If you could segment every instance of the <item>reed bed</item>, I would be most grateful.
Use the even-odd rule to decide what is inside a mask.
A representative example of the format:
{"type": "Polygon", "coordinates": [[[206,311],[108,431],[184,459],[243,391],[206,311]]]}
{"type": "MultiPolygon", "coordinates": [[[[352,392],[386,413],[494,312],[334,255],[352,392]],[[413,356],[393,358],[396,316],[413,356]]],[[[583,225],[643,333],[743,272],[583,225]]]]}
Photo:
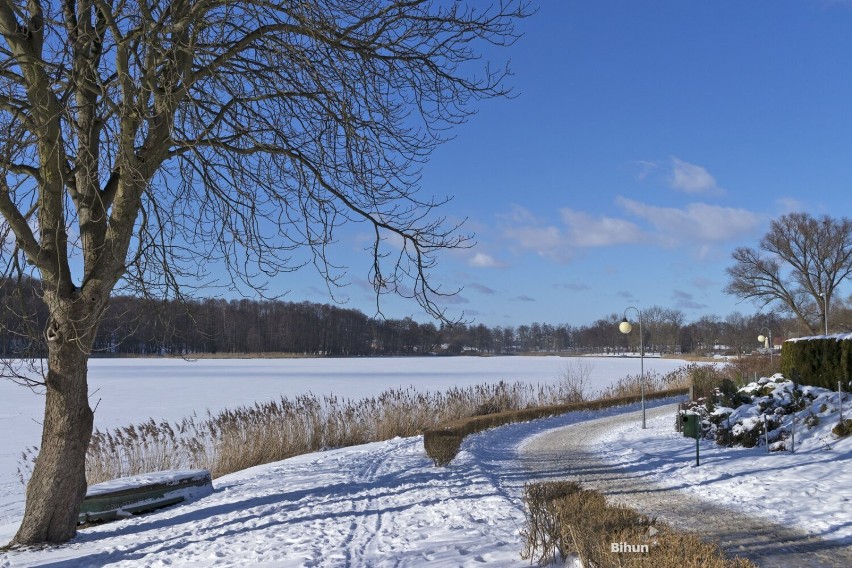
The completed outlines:
{"type": "MultiPolygon", "coordinates": [[[[644,377],[644,389],[646,393],[656,392],[674,389],[689,388],[693,375],[701,373],[707,366],[692,363],[664,374],[656,372],[645,372],[644,377]]],[[[641,375],[637,374],[623,377],[610,386],[598,393],[598,398],[620,398],[638,395],[642,392],[641,382],[641,375]]]]}
{"type": "MultiPolygon", "coordinates": [[[[91,484],[121,477],[169,469],[208,469],[216,477],[258,465],[312,452],[420,434],[439,425],[465,418],[587,400],[591,398],[639,393],[638,377],[628,377],[601,393],[592,393],[588,381],[592,369],[581,360],[567,363],[559,380],[547,385],[502,382],[455,388],[440,392],[422,392],[412,388],[388,390],[377,396],[358,400],[310,393],[199,416],[193,415],[178,422],[150,421],[106,431],[96,430],[91,438],[86,465],[87,482],[91,484]]],[[[686,368],[658,378],[646,377],[646,392],[679,386],[689,372],[686,368]]],[[[19,470],[21,480],[26,481],[37,448],[24,452],[19,470]]]]}
{"type": "Polygon", "coordinates": [[[578,395],[563,382],[546,386],[499,382],[492,384],[450,389],[444,392],[421,392],[412,388],[388,390],[377,396],[356,400],[334,396],[301,395],[293,399],[286,398],[199,417],[193,416],[176,423],[150,421],[108,431],[94,431],[87,456],[87,482],[91,484],[119,477],[167,469],[209,469],[215,477],[250,467],[316,451],[416,435],[441,423],[465,417],[515,410],[567,400],[578,395]]]}

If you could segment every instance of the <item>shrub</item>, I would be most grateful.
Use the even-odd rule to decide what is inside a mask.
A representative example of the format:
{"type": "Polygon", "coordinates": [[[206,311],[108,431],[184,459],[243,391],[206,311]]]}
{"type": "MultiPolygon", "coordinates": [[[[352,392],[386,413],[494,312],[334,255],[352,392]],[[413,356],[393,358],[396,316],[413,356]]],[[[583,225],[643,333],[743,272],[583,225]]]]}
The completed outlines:
{"type": "Polygon", "coordinates": [[[533,484],[527,484],[524,489],[525,524],[521,531],[521,535],[525,543],[521,556],[525,559],[536,559],[541,565],[553,563],[557,560],[566,560],[568,553],[568,544],[563,537],[565,532],[558,517],[557,505],[560,499],[580,492],[581,488],[578,483],[567,481],[553,481],[533,484]]]}
{"type": "Polygon", "coordinates": [[[732,380],[737,384],[741,385],[761,377],[770,377],[781,371],[781,358],[776,356],[771,357],[768,355],[753,355],[741,357],[728,361],[723,372],[732,380]]]}
{"type": "Polygon", "coordinates": [[[700,566],[704,568],[754,568],[754,563],[740,558],[730,559],[715,545],[702,542],[694,535],[674,532],[665,524],[649,518],[625,506],[608,504],[603,494],[581,488],[576,482],[554,481],[526,485],[524,493],[525,525],[520,531],[524,542],[522,558],[536,561],[542,565],[565,559],[576,553],[582,565],[600,568],[630,567],[681,568],[688,566],[700,566]],[[647,544],[647,551],[626,553],[612,550],[611,543],[647,544]],[[652,526],[657,532],[650,538],[649,530],[652,526]]]}
{"type": "Polygon", "coordinates": [[[590,379],[593,368],[589,362],[579,358],[571,360],[564,368],[560,376],[560,381],[558,385],[560,392],[560,398],[559,402],[567,403],[587,400],[591,386],[590,379]]]}
{"type": "Polygon", "coordinates": [[[424,436],[424,448],[427,454],[433,461],[434,465],[439,466],[444,466],[449,464],[457,455],[463,440],[465,436],[457,429],[447,428],[448,429],[430,430],[424,436]]]}
{"type": "Polygon", "coordinates": [[[712,396],[726,381],[730,381],[730,375],[727,368],[719,368],[714,366],[704,365],[691,365],[689,372],[689,377],[693,390],[693,399],[708,398],[712,396]]]}
{"type": "MultiPolygon", "coordinates": [[[[691,375],[695,369],[699,369],[707,365],[689,364],[664,374],[653,372],[646,372],[644,378],[644,390],[646,394],[660,391],[678,389],[685,389],[689,387],[691,375]]],[[[617,398],[633,396],[640,396],[642,389],[641,375],[628,375],[598,393],[598,398],[617,398]]]]}
{"type": "Polygon", "coordinates": [[[819,417],[812,412],[809,412],[804,421],[805,425],[809,428],[815,428],[819,423],[819,417]]]}
{"type": "Polygon", "coordinates": [[[781,361],[781,373],[803,384],[831,389],[835,388],[838,378],[851,376],[852,368],[852,338],[826,337],[811,337],[785,342],[782,348],[781,361]]]}
{"type": "Polygon", "coordinates": [[[832,428],[832,433],[839,437],[844,437],[849,436],[852,432],[852,419],[846,419],[840,422],[832,428]]]}

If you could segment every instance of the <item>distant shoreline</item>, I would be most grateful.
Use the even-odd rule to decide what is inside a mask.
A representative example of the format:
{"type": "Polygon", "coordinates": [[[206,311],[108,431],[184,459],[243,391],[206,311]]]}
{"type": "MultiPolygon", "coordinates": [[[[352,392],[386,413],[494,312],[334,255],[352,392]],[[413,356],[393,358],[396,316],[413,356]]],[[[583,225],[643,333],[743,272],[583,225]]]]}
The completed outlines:
{"type": "MultiPolygon", "coordinates": [[[[153,354],[136,354],[130,353],[120,354],[93,353],[90,359],[188,359],[193,360],[202,359],[349,359],[424,358],[479,358],[502,357],[559,357],[570,358],[593,357],[631,357],[638,358],[638,354],[631,352],[619,354],[585,353],[545,352],[487,353],[446,354],[442,353],[418,354],[358,355],[333,355],[305,354],[278,352],[259,352],[255,353],[205,353],[178,355],[174,354],[157,355],[153,354]]],[[[692,362],[713,362],[714,358],[687,354],[665,354],[661,356],[654,354],[652,358],[672,359],[680,359],[692,362]]],[[[651,358],[651,354],[646,353],[646,358],[651,358]]]]}

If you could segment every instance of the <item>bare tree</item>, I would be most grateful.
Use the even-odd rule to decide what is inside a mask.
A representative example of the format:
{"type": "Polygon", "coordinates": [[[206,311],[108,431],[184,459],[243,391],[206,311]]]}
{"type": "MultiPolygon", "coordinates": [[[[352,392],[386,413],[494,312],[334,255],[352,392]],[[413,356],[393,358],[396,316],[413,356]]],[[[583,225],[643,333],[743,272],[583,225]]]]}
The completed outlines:
{"type": "Polygon", "coordinates": [[[768,233],[761,239],[758,250],[747,247],[737,248],[733,254],[735,265],[727,269],[730,279],[725,291],[744,299],[752,299],[763,307],[775,301],[786,312],[793,315],[814,334],[820,331],[825,313],[829,311],[834,293],[852,271],[852,220],[846,218],[836,219],[826,216],[816,219],[805,213],[792,213],[772,221],[768,233]]]}
{"type": "Polygon", "coordinates": [[[673,351],[678,342],[678,334],[685,321],[685,315],[679,310],[655,305],[642,310],[643,324],[648,341],[647,346],[651,351],[673,351]]]}
{"type": "Polygon", "coordinates": [[[434,212],[442,201],[418,197],[419,168],[451,127],[469,118],[477,99],[505,95],[506,67],[473,73],[476,45],[509,45],[517,38],[513,24],[528,12],[524,0],[500,2],[497,6],[421,0],[63,0],[6,0],[0,6],[0,148],[0,212],[4,221],[2,259],[8,278],[19,272],[37,277],[49,320],[42,332],[49,366],[42,381],[46,394],[42,446],[28,487],[25,515],[14,543],[62,542],[75,535],[77,512],[86,488],[84,461],[93,423],[87,388],[87,364],[94,336],[111,295],[117,290],[155,297],[180,297],[185,287],[204,281],[209,262],[225,263],[232,283],[263,292],[264,279],[312,263],[333,287],[346,274],[329,253],[339,227],[346,222],[366,223],[374,237],[370,278],[377,294],[395,293],[414,298],[432,315],[444,317],[436,299],[444,292],[429,279],[439,251],[465,245],[468,238],[434,212]]]}
{"type": "Polygon", "coordinates": [[[760,326],[756,316],[746,316],[738,312],[733,312],[726,317],[722,330],[721,341],[729,348],[734,350],[738,356],[755,349],[757,342],[756,338],[760,331],[760,326]]]}

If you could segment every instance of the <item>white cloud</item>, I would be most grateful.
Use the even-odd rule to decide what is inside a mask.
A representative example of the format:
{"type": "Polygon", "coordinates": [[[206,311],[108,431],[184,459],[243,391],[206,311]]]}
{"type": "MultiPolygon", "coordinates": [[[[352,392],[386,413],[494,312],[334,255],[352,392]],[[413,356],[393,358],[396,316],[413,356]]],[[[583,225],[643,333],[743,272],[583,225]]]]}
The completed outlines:
{"type": "MultiPolygon", "coordinates": [[[[763,218],[748,210],[696,202],[680,208],[654,206],[620,196],[615,202],[627,214],[623,217],[596,215],[569,208],[559,209],[562,224],[550,224],[536,217],[526,209],[516,206],[510,214],[502,216],[504,237],[512,240],[515,248],[533,252],[542,257],[561,263],[570,262],[581,250],[639,243],[650,243],[669,248],[679,247],[688,244],[694,249],[694,256],[700,260],[717,257],[720,243],[725,243],[751,234],[760,227],[763,218]],[[631,215],[639,220],[630,220],[631,215]]],[[[493,266],[494,258],[481,252],[467,261],[474,266],[493,266]]]]}
{"type": "Polygon", "coordinates": [[[557,227],[550,225],[541,226],[535,225],[522,225],[518,226],[510,226],[504,229],[505,235],[523,249],[531,250],[540,256],[552,259],[558,262],[566,262],[572,258],[573,254],[569,248],[564,233],[557,227]]]}
{"type": "Polygon", "coordinates": [[[470,301],[459,293],[455,293],[453,294],[441,296],[438,302],[442,305],[455,305],[468,304],[470,301]]]}
{"type": "Polygon", "coordinates": [[[570,255],[565,255],[564,236],[558,227],[553,226],[538,218],[531,212],[522,206],[513,204],[509,212],[497,217],[504,223],[503,230],[504,236],[520,248],[533,251],[540,256],[550,258],[559,262],[564,262],[570,259],[570,255]]]}
{"type": "Polygon", "coordinates": [[[473,267],[482,268],[492,268],[505,266],[488,254],[479,252],[469,259],[468,258],[467,264],[473,267]]]}
{"type": "Polygon", "coordinates": [[[678,290],[674,290],[672,294],[672,298],[675,302],[675,306],[680,309],[688,309],[695,310],[710,307],[695,300],[693,294],[678,290]]]}
{"type": "Polygon", "coordinates": [[[684,161],[672,156],[671,158],[672,166],[670,184],[672,188],[689,194],[706,193],[723,193],[723,191],[717,184],[715,179],[704,167],[684,161]]]}
{"type": "Polygon", "coordinates": [[[652,206],[619,196],[615,202],[629,213],[646,220],[656,228],[663,243],[672,246],[684,241],[692,242],[725,241],[750,232],[760,225],[761,220],[758,215],[747,210],[699,203],[689,204],[683,209],[652,206]]]}
{"type": "Polygon", "coordinates": [[[560,211],[562,219],[568,228],[568,242],[574,247],[602,247],[635,242],[642,239],[642,235],[640,228],[632,222],[626,220],[603,216],[596,217],[583,212],[565,208],[560,211]]]}
{"type": "Polygon", "coordinates": [[[719,286],[719,282],[700,276],[691,279],[691,285],[696,288],[703,290],[719,286]]]}
{"type": "MultiPolygon", "coordinates": [[[[511,214],[504,216],[504,220],[509,221],[504,229],[504,234],[520,248],[533,251],[540,256],[559,262],[567,262],[574,257],[578,249],[610,246],[636,242],[643,239],[642,231],[637,225],[627,220],[604,216],[597,216],[567,208],[559,210],[563,226],[549,224],[516,205],[511,214]]],[[[485,262],[484,258],[479,260],[485,262]]]]}

